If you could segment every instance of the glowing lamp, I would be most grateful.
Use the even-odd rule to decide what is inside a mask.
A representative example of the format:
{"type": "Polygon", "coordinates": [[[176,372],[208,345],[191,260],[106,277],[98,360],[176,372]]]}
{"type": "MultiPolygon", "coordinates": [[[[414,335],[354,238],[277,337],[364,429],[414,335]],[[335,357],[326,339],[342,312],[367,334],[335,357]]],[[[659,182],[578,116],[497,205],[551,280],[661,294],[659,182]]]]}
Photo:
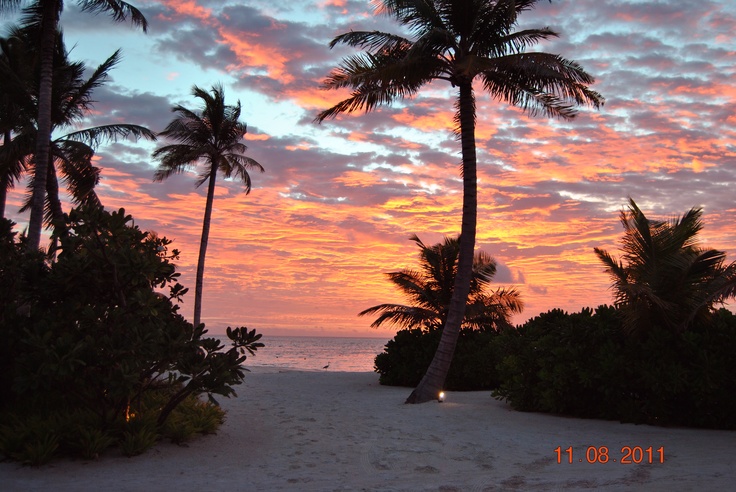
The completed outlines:
{"type": "Polygon", "coordinates": [[[438,402],[440,403],[444,402],[445,398],[445,393],[442,391],[441,391],[438,396],[438,402]]]}

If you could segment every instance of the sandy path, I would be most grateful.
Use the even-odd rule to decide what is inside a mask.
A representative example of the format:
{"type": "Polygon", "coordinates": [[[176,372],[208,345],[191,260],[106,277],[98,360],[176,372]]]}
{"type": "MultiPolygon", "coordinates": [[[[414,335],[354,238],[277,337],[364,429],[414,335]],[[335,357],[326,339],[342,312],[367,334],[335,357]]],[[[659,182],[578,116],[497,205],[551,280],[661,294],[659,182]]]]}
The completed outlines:
{"type": "Polygon", "coordinates": [[[154,490],[199,491],[265,491],[278,490],[313,491],[387,491],[582,490],[586,489],[688,491],[733,489],[736,478],[736,432],[661,428],[515,412],[506,405],[491,398],[488,392],[450,393],[443,404],[403,405],[408,389],[378,386],[375,373],[322,373],[270,371],[249,374],[236,399],[222,401],[229,414],[218,435],[201,438],[183,448],[165,442],[147,454],[131,459],[112,451],[95,462],[59,461],[38,470],[0,462],[0,491],[145,491],[154,490]],[[664,447],[665,463],[620,464],[622,446],[664,447]],[[610,462],[589,464],[584,456],[588,446],[609,447],[610,462]],[[557,463],[556,446],[573,447],[574,463],[557,463]]]}

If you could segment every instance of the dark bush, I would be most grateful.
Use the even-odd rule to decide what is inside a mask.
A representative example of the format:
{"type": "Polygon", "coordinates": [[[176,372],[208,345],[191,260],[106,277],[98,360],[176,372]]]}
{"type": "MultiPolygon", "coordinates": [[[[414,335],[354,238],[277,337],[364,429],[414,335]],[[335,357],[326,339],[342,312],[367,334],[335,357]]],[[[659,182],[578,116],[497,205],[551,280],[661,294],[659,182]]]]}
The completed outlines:
{"type": "Polygon", "coordinates": [[[17,234],[13,231],[14,223],[4,218],[0,218],[0,341],[0,396],[0,408],[4,402],[10,403],[11,388],[14,377],[19,343],[22,341],[21,331],[17,326],[17,319],[25,315],[25,307],[17,302],[28,283],[37,283],[45,271],[43,257],[40,253],[33,255],[26,253],[25,238],[16,238],[17,234]]]}
{"type": "MultiPolygon", "coordinates": [[[[375,361],[375,371],[380,374],[379,381],[383,385],[416,387],[426,371],[437,349],[441,335],[441,329],[426,330],[416,329],[404,329],[398,331],[395,337],[386,344],[383,353],[377,355],[375,361]]],[[[497,336],[496,332],[488,331],[484,332],[468,329],[461,329],[451,367],[445,383],[445,389],[460,391],[493,389],[498,383],[495,368],[494,347],[492,342],[497,336]]]]}
{"type": "MultiPolygon", "coordinates": [[[[103,433],[136,416],[137,421],[145,420],[160,429],[176,407],[189,398],[206,395],[214,402],[213,395],[231,396],[243,379],[245,354],[262,346],[259,335],[245,328],[227,329],[232,348],[226,350],[219,340],[205,337],[204,324],[194,327],[180,315],[178,303],[187,290],[179,284],[173,261],[179,256],[177,250],[169,250],[170,240],[140,230],[123,210],[111,213],[95,208],[72,211],[63,226],[59,225],[54,235],[59,244],[55,259],[27,255],[7,227],[0,242],[0,278],[13,280],[0,286],[6,296],[0,314],[0,337],[11,342],[3,348],[3,369],[8,371],[2,380],[6,409],[12,414],[15,408],[28,408],[28,415],[43,416],[42,408],[55,408],[73,416],[79,410],[94,415],[103,433]],[[166,399],[157,405],[145,405],[146,397],[151,392],[168,395],[166,399]]],[[[39,455],[54,446],[48,442],[39,448],[39,455]]],[[[59,448],[63,450],[66,444],[60,441],[59,448]]]]}
{"type": "Polygon", "coordinates": [[[592,418],[616,419],[627,422],[732,429],[736,428],[736,384],[732,376],[736,370],[736,316],[724,309],[719,310],[708,325],[698,325],[681,334],[657,326],[636,335],[623,336],[620,314],[612,307],[601,306],[594,312],[589,309],[571,315],[556,309],[532,319],[516,330],[505,330],[495,341],[499,355],[498,372],[502,384],[493,392],[497,398],[508,400],[515,409],[526,411],[538,411],[592,418]]]}

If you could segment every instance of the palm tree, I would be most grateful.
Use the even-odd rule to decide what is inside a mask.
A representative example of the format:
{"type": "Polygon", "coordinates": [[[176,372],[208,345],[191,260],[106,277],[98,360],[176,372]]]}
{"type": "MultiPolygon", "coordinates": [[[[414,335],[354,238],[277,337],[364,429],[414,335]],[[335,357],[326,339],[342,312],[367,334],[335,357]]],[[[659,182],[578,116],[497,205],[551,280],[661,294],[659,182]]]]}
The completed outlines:
{"type": "MultiPolygon", "coordinates": [[[[420,270],[404,270],[386,274],[389,278],[403,293],[412,305],[388,304],[381,304],[362,311],[359,316],[379,314],[371,326],[376,328],[388,321],[403,328],[421,328],[425,330],[441,329],[444,325],[447,317],[456,275],[459,250],[459,238],[445,238],[444,242],[427,247],[415,234],[410,239],[420,247],[420,270]]],[[[498,289],[488,293],[487,288],[496,272],[496,261],[486,253],[480,251],[475,254],[469,295],[462,327],[478,330],[496,329],[511,326],[510,316],[523,311],[523,303],[518,292],[514,289],[498,289]]]]}
{"type": "Polygon", "coordinates": [[[603,102],[602,96],[587,87],[595,80],[576,63],[552,54],[525,51],[529,45],[558,35],[548,28],[515,31],[519,14],[533,8],[538,0],[381,0],[378,9],[409,28],[412,38],[376,31],[352,31],[335,37],[329,47],[342,44],[365,49],[365,53],[348,57],[323,82],[326,89],[353,88],[351,96],[316,116],[319,122],[345,112],[360,110],[371,111],[377,106],[415,95],[423,85],[435,80],[445,80],[458,90],[455,117],[462,153],[463,201],[458,268],[452,300],[438,350],[423,379],[406,402],[417,403],[436,399],[448,372],[462,321],[471,282],[476,229],[477,199],[474,80],[479,79],[483,89],[496,99],[520,108],[530,115],[542,114],[569,120],[576,115],[575,106],[585,104],[598,108],[603,102]]]}
{"type": "MultiPolygon", "coordinates": [[[[114,141],[121,137],[147,138],[155,141],[155,134],[146,128],[138,125],[124,124],[111,124],[73,131],[51,141],[47,171],[45,202],[45,223],[50,224],[62,217],[62,211],[57,174],[61,176],[67,184],[73,201],[78,205],[88,204],[101,205],[94,189],[99,180],[99,169],[92,164],[96,146],[105,141],[114,141]]],[[[92,108],[92,92],[103,83],[111,69],[119,62],[121,52],[117,51],[98,67],[89,78],[84,78],[85,66],[82,62],[70,62],[62,36],[59,32],[55,50],[52,98],[52,131],[66,129],[77,125],[92,108]]],[[[0,154],[0,161],[9,172],[2,175],[15,179],[8,179],[8,187],[25,169],[33,169],[37,138],[35,102],[38,94],[36,73],[38,68],[36,63],[36,70],[25,70],[26,81],[18,86],[29,88],[25,94],[19,91],[15,100],[15,109],[25,124],[17,125],[15,139],[8,139],[0,154]]],[[[33,33],[30,29],[12,30],[10,39],[14,42],[5,44],[12,47],[9,58],[24,56],[29,64],[38,61],[37,48],[33,43],[33,33]]],[[[33,190],[36,177],[32,176],[29,188],[31,192],[21,210],[22,213],[31,207],[33,190]]],[[[19,78],[22,74],[19,70],[11,73],[19,78]]],[[[0,76],[4,75],[4,67],[0,65],[0,76]]]]}
{"type": "Polygon", "coordinates": [[[194,315],[194,326],[200,325],[205,259],[212,213],[216,179],[218,170],[227,178],[236,177],[244,183],[246,195],[251,190],[251,179],[247,169],[257,169],[263,172],[263,167],[253,159],[242,155],[248,149],[242,142],[247,131],[247,125],[239,121],[241,110],[240,100],[235,106],[226,105],[222,85],[216,85],[208,92],[196,86],[193,87],[193,95],[203,101],[199,114],[179,105],[172,110],[179,115],[158,135],[174,140],[180,143],[161,147],[154,152],[154,157],[162,161],[154,176],[154,181],[162,181],[173,174],[187,171],[191,166],[201,162],[206,165],[196,184],[196,188],[208,181],[208,187],[196,276],[194,315]]]}
{"type": "Polygon", "coordinates": [[[703,226],[701,219],[703,209],[693,208],[680,218],[667,221],[654,221],[647,218],[631,198],[628,211],[622,210],[619,216],[625,232],[622,242],[623,261],[618,260],[604,250],[595,247],[595,252],[612,278],[616,304],[623,314],[624,328],[632,334],[655,326],[659,326],[681,332],[693,324],[705,320],[712,314],[714,305],[736,295],[736,262],[726,265],[726,253],[717,250],[698,247],[696,237],[703,226]]]}
{"type": "MultiPolygon", "coordinates": [[[[60,16],[64,5],[63,0],[0,0],[0,12],[16,9],[25,3],[29,4],[25,11],[25,24],[37,26],[39,35],[37,41],[40,57],[39,91],[38,96],[37,136],[35,156],[34,184],[28,232],[27,250],[32,251],[39,249],[41,232],[43,225],[49,155],[49,144],[51,140],[52,124],[51,116],[52,110],[52,86],[54,53],[60,16]]],[[[75,0],[82,10],[96,14],[107,13],[118,23],[130,18],[131,22],[146,31],[148,22],[138,9],[121,0],[75,0]]]]}

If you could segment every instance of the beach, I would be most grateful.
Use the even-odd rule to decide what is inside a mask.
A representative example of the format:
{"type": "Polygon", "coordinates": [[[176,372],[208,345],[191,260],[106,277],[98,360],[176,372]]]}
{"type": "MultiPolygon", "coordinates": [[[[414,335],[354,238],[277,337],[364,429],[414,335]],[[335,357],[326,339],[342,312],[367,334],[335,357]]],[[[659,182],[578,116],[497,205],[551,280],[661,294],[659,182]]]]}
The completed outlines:
{"type": "Polygon", "coordinates": [[[410,389],[379,386],[377,373],[288,371],[275,368],[256,368],[236,390],[239,397],[221,400],[228,419],[216,435],[199,437],[182,447],[164,441],[142,456],[127,458],[114,449],[95,461],[59,459],[41,468],[24,467],[12,462],[0,462],[0,491],[135,491],[166,490],[185,491],[432,491],[555,490],[653,490],[672,491],[729,490],[736,478],[736,432],[677,428],[663,428],[513,411],[508,405],[492,398],[489,392],[448,392],[445,403],[403,404],[410,389]],[[620,463],[627,453],[633,460],[643,457],[643,463],[620,463]],[[643,452],[621,453],[626,446],[643,452]],[[651,446],[652,464],[647,456],[651,446]]]}

